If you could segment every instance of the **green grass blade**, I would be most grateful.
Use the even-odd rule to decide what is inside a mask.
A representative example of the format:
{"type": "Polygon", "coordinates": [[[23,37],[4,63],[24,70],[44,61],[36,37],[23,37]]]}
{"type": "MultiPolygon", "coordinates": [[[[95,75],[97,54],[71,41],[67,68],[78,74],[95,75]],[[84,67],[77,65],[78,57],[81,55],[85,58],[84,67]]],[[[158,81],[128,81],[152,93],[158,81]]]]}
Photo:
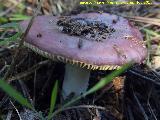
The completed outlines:
{"type": "Polygon", "coordinates": [[[8,22],[8,19],[4,17],[0,17],[0,24],[2,24],[8,22]]]}
{"type": "Polygon", "coordinates": [[[4,39],[0,41],[0,45],[6,45],[10,42],[13,41],[17,41],[18,39],[18,37],[19,39],[22,34],[22,31],[20,25],[17,23],[11,22],[13,23],[8,23],[0,26],[0,28],[5,28],[3,29],[12,28],[17,29],[18,32],[12,36],[7,38],[4,38],[4,39]]]}
{"type": "Polygon", "coordinates": [[[55,84],[52,91],[51,98],[50,108],[48,116],[48,119],[52,118],[50,117],[52,114],[55,107],[56,99],[57,99],[58,87],[58,79],[55,83],[55,84]]]}
{"type": "Polygon", "coordinates": [[[31,18],[32,17],[20,14],[16,14],[12,15],[9,19],[9,20],[14,21],[27,20],[31,18]]]}
{"type": "Polygon", "coordinates": [[[143,29],[144,31],[149,34],[153,36],[160,37],[160,34],[152,30],[151,30],[144,28],[143,29]]]}
{"type": "Polygon", "coordinates": [[[3,25],[0,26],[0,28],[11,28],[9,27],[15,28],[20,24],[13,22],[11,23],[7,23],[3,25]]]}
{"type": "Polygon", "coordinates": [[[125,64],[121,69],[113,71],[112,73],[103,78],[94,86],[85,93],[82,95],[85,96],[97,91],[98,90],[102,88],[107,84],[112,81],[115,77],[119,75],[129,68],[132,64],[130,63],[126,64],[125,64]]]}
{"type": "Polygon", "coordinates": [[[19,32],[15,34],[11,37],[7,38],[4,39],[7,41],[15,41],[20,37],[22,33],[19,32]]]}
{"type": "Polygon", "coordinates": [[[17,33],[11,37],[7,38],[4,38],[4,40],[0,41],[0,45],[6,45],[10,42],[17,41],[18,39],[21,35],[21,33],[19,32],[17,33]]]}
{"type": "Polygon", "coordinates": [[[18,29],[19,32],[23,32],[22,31],[19,23],[11,22],[13,23],[8,23],[1,25],[0,24],[0,28],[7,28],[5,29],[10,28],[18,29]]]}
{"type": "Polygon", "coordinates": [[[31,109],[34,110],[34,109],[31,104],[30,104],[26,98],[25,98],[17,91],[10,85],[4,81],[5,80],[0,79],[0,88],[11,97],[15,99],[16,101],[22,105],[31,109]]]}

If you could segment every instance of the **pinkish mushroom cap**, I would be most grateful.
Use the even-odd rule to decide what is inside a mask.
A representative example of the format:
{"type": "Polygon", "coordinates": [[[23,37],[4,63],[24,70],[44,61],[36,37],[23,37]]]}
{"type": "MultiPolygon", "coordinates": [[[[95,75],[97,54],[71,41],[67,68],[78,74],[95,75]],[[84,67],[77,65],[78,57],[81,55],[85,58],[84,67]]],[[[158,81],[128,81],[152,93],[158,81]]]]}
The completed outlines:
{"type": "MultiPolygon", "coordinates": [[[[59,18],[60,17],[48,16],[38,16],[35,20],[26,38],[25,45],[38,53],[43,55],[54,60],[58,60],[66,63],[70,63],[78,65],[82,67],[85,67],[89,69],[98,69],[102,70],[115,69],[120,66],[128,62],[133,61],[136,63],[140,63],[146,58],[147,50],[143,42],[143,39],[141,33],[125,19],[121,17],[115,15],[111,15],[106,13],[87,13],[85,14],[79,14],[71,17],[74,18],[85,18],[97,21],[100,21],[111,27],[115,29],[115,32],[111,33],[111,35],[101,42],[98,42],[93,40],[89,40],[86,38],[78,36],[72,36],[61,32],[58,28],[57,30],[58,25],[56,24],[59,18]],[[81,48],[78,47],[80,43],[81,38],[82,42],[81,48]]],[[[26,28],[28,21],[21,22],[22,27],[26,28]]]]}
{"type": "MultiPolygon", "coordinates": [[[[64,97],[68,96],[71,92],[75,92],[78,95],[82,93],[87,89],[90,71],[88,69],[96,70],[111,70],[116,69],[126,63],[133,61],[136,63],[141,63],[145,58],[147,54],[147,50],[144,44],[142,36],[138,29],[131,25],[128,20],[118,16],[105,13],[99,14],[101,13],[88,13],[84,14],[80,14],[72,16],[66,17],[44,16],[40,16],[36,17],[30,31],[27,36],[25,41],[25,45],[33,50],[33,51],[53,60],[63,61],[62,62],[76,65],[81,67],[81,68],[69,65],[66,65],[66,69],[65,76],[63,84],[63,89],[65,94],[64,97]],[[97,42],[97,38],[91,37],[92,34],[84,28],[86,23],[85,21],[97,24],[101,23],[105,24],[105,27],[103,26],[106,31],[104,32],[106,36],[105,37],[99,36],[98,37],[99,40],[97,42]],[[80,21],[73,22],[72,27],[68,27],[70,20],[76,19],[77,17],[80,21]],[[80,23],[85,25],[83,27],[78,27],[80,23]],[[81,34],[75,32],[79,30],[81,34]],[[75,27],[79,28],[76,31],[75,27]],[[81,69],[86,67],[87,69],[81,69]],[[88,32],[87,34],[84,32],[88,32]],[[75,79],[77,79],[77,83],[75,79]]],[[[100,34],[103,30],[96,27],[92,24],[91,26],[87,26],[87,28],[97,35],[97,33],[100,34]],[[98,28],[99,32],[95,32],[98,28]]],[[[28,21],[24,21],[20,23],[24,29],[28,26],[28,21]]]]}

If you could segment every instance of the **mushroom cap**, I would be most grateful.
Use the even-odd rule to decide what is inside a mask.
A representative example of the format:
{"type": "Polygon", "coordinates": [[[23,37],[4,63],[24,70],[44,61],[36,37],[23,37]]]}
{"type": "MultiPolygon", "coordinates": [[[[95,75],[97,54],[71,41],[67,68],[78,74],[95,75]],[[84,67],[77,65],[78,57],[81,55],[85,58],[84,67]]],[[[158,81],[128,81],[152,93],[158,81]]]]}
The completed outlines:
{"type": "MultiPolygon", "coordinates": [[[[83,36],[74,35],[70,35],[59,30],[64,27],[57,25],[57,21],[62,17],[52,16],[40,16],[36,17],[30,30],[26,38],[24,45],[32,49],[33,51],[53,60],[57,60],[66,63],[74,64],[88,69],[109,70],[116,69],[126,63],[133,61],[136,63],[142,63],[145,58],[147,54],[147,50],[144,44],[142,36],[138,29],[133,26],[128,20],[122,17],[105,13],[86,13],[70,16],[71,19],[76,18],[82,18],[86,19],[90,21],[97,21],[103,23],[111,28],[113,28],[115,31],[111,33],[105,38],[101,41],[97,41],[83,36]]],[[[20,23],[21,27],[26,30],[29,21],[26,20],[20,23]]],[[[66,17],[63,21],[69,18],[66,17]]]]}

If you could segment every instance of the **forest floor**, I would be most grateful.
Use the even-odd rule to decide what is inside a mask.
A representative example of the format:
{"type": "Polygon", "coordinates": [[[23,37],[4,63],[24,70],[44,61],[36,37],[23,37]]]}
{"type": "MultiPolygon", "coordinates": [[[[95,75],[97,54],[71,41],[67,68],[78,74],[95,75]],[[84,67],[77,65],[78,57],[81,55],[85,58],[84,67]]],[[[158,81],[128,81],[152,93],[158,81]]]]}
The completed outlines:
{"type": "MultiPolygon", "coordinates": [[[[134,66],[121,75],[113,79],[112,82],[107,85],[102,89],[82,99],[58,114],[52,120],[160,120],[160,48],[160,2],[154,0],[152,5],[79,5],[79,0],[57,0],[56,2],[51,0],[45,0],[40,11],[39,15],[68,15],[91,12],[104,12],[114,14],[125,17],[139,29],[143,35],[144,41],[148,50],[148,54],[146,60],[143,64],[134,66]]],[[[16,33],[15,29],[10,28],[4,29],[0,29],[0,77],[3,78],[8,70],[12,62],[16,60],[14,67],[12,71],[12,75],[8,78],[10,84],[26,98],[30,101],[36,110],[41,112],[45,117],[49,110],[51,94],[55,80],[59,80],[59,87],[56,108],[60,107],[62,103],[60,92],[61,90],[61,85],[64,75],[64,64],[55,62],[42,57],[39,55],[24,47],[18,48],[19,44],[18,40],[14,41],[5,42],[5,37],[11,36],[16,33]],[[17,48],[21,51],[16,59],[14,56],[17,48]]],[[[30,18],[34,13],[35,9],[38,5],[35,0],[0,0],[0,25],[13,22],[18,22],[30,18]]],[[[13,99],[0,90],[0,119],[13,120],[21,119],[24,120],[33,120],[38,118],[34,111],[28,109],[20,105],[13,99]]],[[[102,78],[106,76],[109,72],[97,71],[92,71],[90,79],[92,79],[90,83],[90,87],[94,85],[102,78]]]]}

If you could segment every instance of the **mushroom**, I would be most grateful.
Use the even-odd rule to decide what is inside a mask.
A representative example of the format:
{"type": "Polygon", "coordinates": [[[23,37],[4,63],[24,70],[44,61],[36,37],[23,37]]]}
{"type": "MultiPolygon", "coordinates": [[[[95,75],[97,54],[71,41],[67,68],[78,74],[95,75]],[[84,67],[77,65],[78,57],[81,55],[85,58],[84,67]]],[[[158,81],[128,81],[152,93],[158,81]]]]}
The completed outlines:
{"type": "MultiPolygon", "coordinates": [[[[65,72],[63,84],[62,88],[63,92],[63,97],[66,98],[70,93],[74,93],[77,96],[85,92],[88,87],[88,84],[91,70],[110,70],[119,69],[123,65],[131,61],[139,64],[143,62],[147,54],[146,46],[144,44],[142,36],[138,29],[137,29],[127,20],[123,18],[118,16],[105,13],[85,13],[71,16],[60,17],[52,16],[37,16],[26,38],[24,45],[39,54],[50,59],[66,63],[65,68],[65,72]]],[[[28,21],[24,21],[20,23],[23,29],[27,27],[28,21]]]]}

